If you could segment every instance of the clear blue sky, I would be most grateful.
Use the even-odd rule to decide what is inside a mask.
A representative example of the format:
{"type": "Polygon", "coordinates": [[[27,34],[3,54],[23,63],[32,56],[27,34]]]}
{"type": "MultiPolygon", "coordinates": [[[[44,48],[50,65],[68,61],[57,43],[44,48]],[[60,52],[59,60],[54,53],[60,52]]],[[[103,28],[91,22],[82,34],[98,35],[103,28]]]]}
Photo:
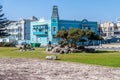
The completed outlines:
{"type": "Polygon", "coordinates": [[[85,18],[89,20],[96,21],[102,21],[102,22],[107,20],[116,22],[116,18],[120,17],[120,0],[0,0],[0,4],[4,5],[3,6],[3,12],[4,12],[6,17],[11,20],[19,20],[21,18],[30,18],[32,16],[36,16],[37,18],[44,17],[46,19],[50,19],[52,12],[52,6],[54,5],[58,5],[59,11],[60,20],[61,19],[68,19],[72,20],[76,19],[77,20],[81,20],[85,18]]]}

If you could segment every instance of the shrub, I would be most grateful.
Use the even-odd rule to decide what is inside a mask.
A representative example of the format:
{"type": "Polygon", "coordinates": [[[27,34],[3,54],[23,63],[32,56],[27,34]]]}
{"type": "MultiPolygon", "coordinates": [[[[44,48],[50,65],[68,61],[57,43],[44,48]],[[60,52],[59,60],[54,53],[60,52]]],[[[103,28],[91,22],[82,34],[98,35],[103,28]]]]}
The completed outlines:
{"type": "Polygon", "coordinates": [[[76,48],[80,49],[85,49],[85,47],[83,46],[80,46],[76,48]]]}
{"type": "Polygon", "coordinates": [[[15,47],[15,44],[7,42],[0,42],[0,47],[15,47]]]}

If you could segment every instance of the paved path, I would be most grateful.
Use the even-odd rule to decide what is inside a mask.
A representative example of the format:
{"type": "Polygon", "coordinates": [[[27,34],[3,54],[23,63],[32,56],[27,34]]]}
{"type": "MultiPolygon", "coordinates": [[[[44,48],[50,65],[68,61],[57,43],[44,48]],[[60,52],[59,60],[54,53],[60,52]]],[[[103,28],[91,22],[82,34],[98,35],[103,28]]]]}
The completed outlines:
{"type": "Polygon", "coordinates": [[[108,46],[89,46],[85,48],[94,48],[96,50],[105,50],[116,51],[120,51],[120,47],[118,46],[114,47],[108,46]]]}
{"type": "Polygon", "coordinates": [[[90,65],[86,65],[82,64],[71,63],[55,61],[40,60],[32,59],[14,59],[4,58],[0,58],[0,80],[120,80],[120,68],[114,68],[102,67],[90,65]]]}

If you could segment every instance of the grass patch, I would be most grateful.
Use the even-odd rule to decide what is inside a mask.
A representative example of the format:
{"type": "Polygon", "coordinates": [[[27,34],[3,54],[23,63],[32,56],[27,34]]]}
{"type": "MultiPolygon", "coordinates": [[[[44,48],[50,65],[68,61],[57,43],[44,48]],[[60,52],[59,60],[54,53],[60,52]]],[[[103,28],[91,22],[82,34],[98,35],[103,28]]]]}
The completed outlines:
{"type": "MultiPolygon", "coordinates": [[[[88,64],[92,64],[105,66],[120,67],[120,52],[108,51],[98,51],[95,53],[79,53],[65,54],[52,54],[57,56],[58,56],[59,59],[57,60],[61,61],[74,62],[88,64]]],[[[4,57],[15,58],[33,58],[42,59],[46,59],[44,58],[48,55],[53,55],[51,54],[49,54],[45,53],[45,49],[43,48],[36,48],[35,50],[31,51],[25,51],[21,52],[16,48],[4,47],[0,47],[0,57],[4,57]]]]}

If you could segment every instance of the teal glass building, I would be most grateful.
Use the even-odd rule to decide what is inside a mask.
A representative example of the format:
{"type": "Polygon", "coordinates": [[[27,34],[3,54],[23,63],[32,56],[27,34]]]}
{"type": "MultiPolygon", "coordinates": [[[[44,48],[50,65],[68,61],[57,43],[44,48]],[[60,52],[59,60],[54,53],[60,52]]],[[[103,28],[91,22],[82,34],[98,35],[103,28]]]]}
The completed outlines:
{"type": "Polygon", "coordinates": [[[30,28],[31,32],[30,37],[31,35],[31,40],[30,38],[31,43],[39,43],[44,46],[45,46],[47,45],[49,41],[53,44],[57,44],[58,42],[58,41],[55,37],[56,33],[60,30],[63,29],[67,30],[71,28],[75,28],[86,29],[94,31],[97,35],[98,33],[98,26],[97,22],[91,21],[86,20],[88,19],[83,19],[82,21],[70,20],[61,20],[59,17],[58,12],[58,8],[57,6],[53,6],[53,9],[51,19],[49,20],[40,19],[39,21],[35,21],[31,22],[31,26],[30,28]]]}

